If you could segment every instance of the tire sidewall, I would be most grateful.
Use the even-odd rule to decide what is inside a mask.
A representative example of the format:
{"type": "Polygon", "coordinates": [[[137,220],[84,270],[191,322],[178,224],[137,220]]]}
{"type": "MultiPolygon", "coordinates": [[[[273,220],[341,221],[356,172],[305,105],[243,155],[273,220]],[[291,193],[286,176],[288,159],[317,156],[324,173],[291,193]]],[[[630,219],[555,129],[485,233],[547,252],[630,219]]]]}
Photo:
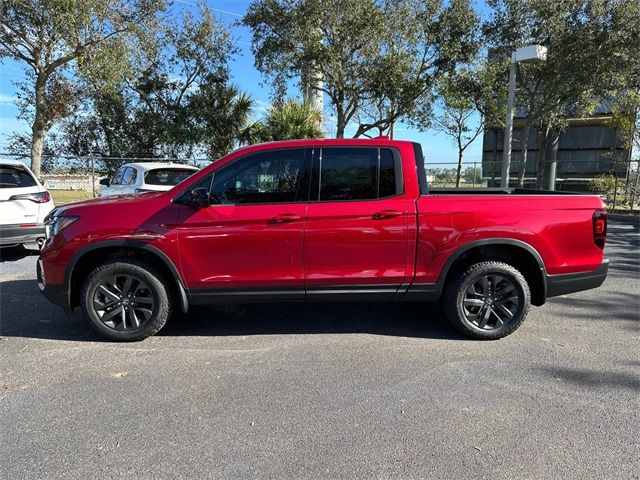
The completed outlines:
{"type": "Polygon", "coordinates": [[[483,262],[471,266],[464,272],[458,282],[456,282],[453,291],[449,292],[448,305],[448,315],[456,327],[474,338],[491,339],[501,338],[515,331],[522,323],[526,317],[530,304],[530,292],[527,282],[520,272],[510,265],[499,262],[483,262]],[[467,290],[470,286],[484,276],[493,274],[500,275],[510,280],[515,286],[519,299],[519,305],[513,319],[506,324],[496,329],[488,330],[482,329],[467,320],[464,310],[463,300],[467,290]]]}
{"type": "Polygon", "coordinates": [[[83,286],[81,297],[82,309],[91,326],[101,334],[112,340],[123,341],[135,341],[144,339],[157,333],[164,325],[169,317],[170,307],[170,301],[167,288],[161,276],[151,267],[139,262],[127,260],[114,260],[103,264],[96,268],[87,278],[83,286]],[[109,327],[101,321],[93,305],[93,300],[95,293],[101,282],[115,274],[122,274],[131,275],[145,282],[151,291],[154,298],[154,305],[151,318],[142,326],[134,330],[119,331],[109,327]]]}

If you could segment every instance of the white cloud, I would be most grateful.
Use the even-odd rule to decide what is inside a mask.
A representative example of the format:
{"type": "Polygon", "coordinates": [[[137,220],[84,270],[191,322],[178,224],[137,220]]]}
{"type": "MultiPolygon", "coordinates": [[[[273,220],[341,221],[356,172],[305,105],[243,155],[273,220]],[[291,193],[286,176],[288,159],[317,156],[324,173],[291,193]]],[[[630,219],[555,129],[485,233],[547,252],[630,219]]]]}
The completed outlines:
{"type": "Polygon", "coordinates": [[[0,94],[0,105],[14,105],[16,98],[16,97],[12,95],[8,95],[1,93],[0,94]]]}

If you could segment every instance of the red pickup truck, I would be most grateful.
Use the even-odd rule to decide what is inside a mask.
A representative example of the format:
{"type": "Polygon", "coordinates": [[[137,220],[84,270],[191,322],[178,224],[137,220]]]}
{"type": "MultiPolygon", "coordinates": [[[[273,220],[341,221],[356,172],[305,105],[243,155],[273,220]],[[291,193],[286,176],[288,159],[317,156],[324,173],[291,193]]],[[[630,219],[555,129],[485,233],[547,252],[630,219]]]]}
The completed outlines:
{"type": "Polygon", "coordinates": [[[429,190],[421,146],[415,142],[374,139],[307,140],[267,143],[239,149],[188,178],[168,192],[106,198],[72,204],[55,209],[47,220],[47,238],[37,263],[38,286],[51,301],[69,310],[80,305],[92,327],[113,340],[140,340],[158,332],[175,309],[186,312],[190,305],[282,301],[439,301],[452,325],[473,338],[494,339],[510,334],[521,325],[531,305],[542,305],[548,297],[599,287],[607,275],[608,263],[603,254],[607,225],[604,203],[598,196],[521,190],[429,190]]]}

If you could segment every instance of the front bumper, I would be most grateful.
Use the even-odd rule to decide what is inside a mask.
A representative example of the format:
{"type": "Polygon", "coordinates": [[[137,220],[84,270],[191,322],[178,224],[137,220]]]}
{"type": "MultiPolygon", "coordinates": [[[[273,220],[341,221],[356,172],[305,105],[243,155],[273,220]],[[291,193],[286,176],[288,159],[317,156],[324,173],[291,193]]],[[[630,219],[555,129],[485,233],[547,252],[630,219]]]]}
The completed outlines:
{"type": "Polygon", "coordinates": [[[546,275],[547,298],[576,292],[596,288],[602,285],[607,276],[609,264],[609,260],[605,258],[601,264],[596,270],[585,272],[557,275],[546,275]]]}
{"type": "Polygon", "coordinates": [[[42,267],[42,260],[37,260],[37,281],[38,287],[45,297],[51,302],[63,308],[69,314],[71,310],[68,291],[65,285],[47,284],[42,267]]]}
{"type": "Polygon", "coordinates": [[[34,242],[45,237],[45,228],[44,224],[39,224],[32,226],[22,226],[19,224],[11,224],[7,225],[0,225],[0,245],[10,245],[34,242]]]}

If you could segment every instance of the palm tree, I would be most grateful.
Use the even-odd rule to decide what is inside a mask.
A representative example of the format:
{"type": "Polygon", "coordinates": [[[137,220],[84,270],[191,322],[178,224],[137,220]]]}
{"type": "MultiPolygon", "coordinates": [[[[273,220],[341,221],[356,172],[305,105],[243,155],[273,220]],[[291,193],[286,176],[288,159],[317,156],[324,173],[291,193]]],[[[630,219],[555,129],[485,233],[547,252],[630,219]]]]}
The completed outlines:
{"type": "Polygon", "coordinates": [[[310,138],[319,138],[323,136],[323,132],[321,123],[322,119],[321,112],[314,110],[312,106],[306,102],[299,102],[293,99],[288,99],[278,104],[270,107],[264,120],[257,122],[250,127],[248,138],[251,142],[261,142],[281,140],[286,140],[310,138]]]}

